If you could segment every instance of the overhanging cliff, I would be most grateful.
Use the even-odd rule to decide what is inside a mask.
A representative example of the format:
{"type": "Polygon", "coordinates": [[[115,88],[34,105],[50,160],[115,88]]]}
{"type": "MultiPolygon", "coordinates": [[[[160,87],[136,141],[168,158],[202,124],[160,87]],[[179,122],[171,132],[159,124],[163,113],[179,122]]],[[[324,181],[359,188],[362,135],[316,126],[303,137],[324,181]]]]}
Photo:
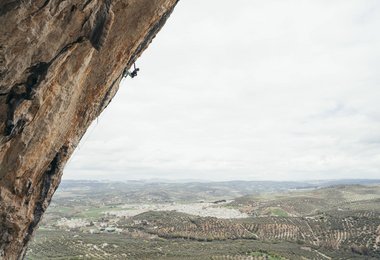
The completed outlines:
{"type": "Polygon", "coordinates": [[[124,69],[129,68],[149,44],[173,10],[179,0],[37,0],[0,0],[0,200],[0,258],[9,259],[22,258],[25,253],[26,247],[61,180],[62,169],[88,127],[109,103],[117,91],[124,69]]]}

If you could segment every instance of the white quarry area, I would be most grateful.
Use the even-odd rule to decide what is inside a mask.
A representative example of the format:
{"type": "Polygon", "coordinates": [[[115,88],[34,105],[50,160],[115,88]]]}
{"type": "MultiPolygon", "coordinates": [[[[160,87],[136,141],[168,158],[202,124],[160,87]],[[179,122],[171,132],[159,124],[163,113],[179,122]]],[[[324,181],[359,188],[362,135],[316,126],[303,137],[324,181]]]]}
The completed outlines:
{"type": "Polygon", "coordinates": [[[57,221],[57,226],[62,227],[72,228],[76,228],[86,226],[90,224],[88,220],[77,218],[69,219],[65,218],[61,218],[61,219],[57,221]]]}
{"type": "Polygon", "coordinates": [[[123,210],[115,211],[109,211],[104,213],[115,216],[122,217],[131,217],[145,212],[152,211],[175,211],[189,214],[204,217],[214,217],[222,219],[241,218],[245,218],[250,217],[245,213],[243,213],[236,209],[229,208],[225,207],[221,203],[216,205],[215,203],[201,203],[179,204],[172,203],[170,204],[153,204],[155,205],[147,204],[126,204],[122,206],[123,210]]]}

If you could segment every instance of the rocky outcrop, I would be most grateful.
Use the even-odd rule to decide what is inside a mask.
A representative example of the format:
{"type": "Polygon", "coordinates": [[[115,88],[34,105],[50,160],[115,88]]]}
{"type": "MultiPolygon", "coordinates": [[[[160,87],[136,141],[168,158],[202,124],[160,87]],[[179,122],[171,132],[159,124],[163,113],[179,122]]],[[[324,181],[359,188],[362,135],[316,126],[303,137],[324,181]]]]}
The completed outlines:
{"type": "Polygon", "coordinates": [[[0,0],[0,183],[0,258],[9,259],[23,258],[28,243],[61,180],[62,169],[91,122],[98,116],[109,103],[117,91],[124,70],[129,68],[148,45],[171,13],[178,0],[8,0],[0,0]]]}

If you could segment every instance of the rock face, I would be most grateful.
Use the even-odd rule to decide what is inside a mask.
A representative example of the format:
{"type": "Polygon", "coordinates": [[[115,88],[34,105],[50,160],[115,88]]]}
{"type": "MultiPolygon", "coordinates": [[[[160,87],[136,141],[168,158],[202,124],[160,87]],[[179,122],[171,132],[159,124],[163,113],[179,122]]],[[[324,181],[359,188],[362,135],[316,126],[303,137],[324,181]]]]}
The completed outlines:
{"type": "Polygon", "coordinates": [[[28,243],[50,201],[53,194],[60,182],[63,167],[92,121],[98,116],[109,103],[117,91],[124,70],[129,68],[149,44],[171,13],[178,0],[19,0],[0,0],[0,201],[0,259],[18,259],[23,258],[28,243]]]}

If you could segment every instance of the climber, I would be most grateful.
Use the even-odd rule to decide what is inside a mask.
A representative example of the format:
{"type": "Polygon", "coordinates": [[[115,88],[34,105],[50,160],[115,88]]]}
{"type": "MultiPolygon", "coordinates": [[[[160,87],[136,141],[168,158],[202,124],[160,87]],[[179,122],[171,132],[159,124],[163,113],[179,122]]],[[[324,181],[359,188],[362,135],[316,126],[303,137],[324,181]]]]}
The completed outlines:
{"type": "Polygon", "coordinates": [[[125,78],[129,76],[132,78],[136,77],[138,72],[141,69],[137,68],[136,67],[135,63],[133,64],[134,68],[132,72],[129,72],[129,71],[126,67],[123,73],[123,77],[125,78]]]}

